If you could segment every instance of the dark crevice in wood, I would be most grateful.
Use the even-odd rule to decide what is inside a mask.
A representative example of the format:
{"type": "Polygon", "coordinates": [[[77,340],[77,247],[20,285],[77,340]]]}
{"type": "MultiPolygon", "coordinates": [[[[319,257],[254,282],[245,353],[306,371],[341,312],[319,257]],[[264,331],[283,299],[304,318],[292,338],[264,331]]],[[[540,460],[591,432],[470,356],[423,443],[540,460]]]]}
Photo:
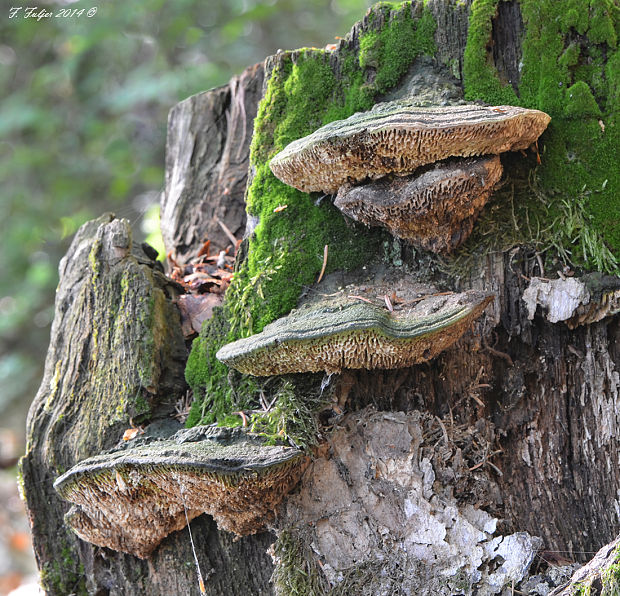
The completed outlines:
{"type": "Polygon", "coordinates": [[[522,40],[524,33],[524,27],[519,2],[516,0],[502,1],[498,3],[497,15],[492,21],[492,51],[493,61],[497,70],[500,80],[511,85],[517,94],[520,80],[520,66],[522,54],[522,40]]]}

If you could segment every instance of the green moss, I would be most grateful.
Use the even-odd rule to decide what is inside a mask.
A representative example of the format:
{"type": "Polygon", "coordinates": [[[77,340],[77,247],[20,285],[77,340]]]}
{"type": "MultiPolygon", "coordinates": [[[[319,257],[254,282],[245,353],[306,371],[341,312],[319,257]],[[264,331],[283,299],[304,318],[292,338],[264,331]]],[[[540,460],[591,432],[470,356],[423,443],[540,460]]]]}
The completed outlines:
{"type": "Polygon", "coordinates": [[[598,118],[602,115],[599,107],[589,86],[583,81],[578,81],[567,90],[566,99],[565,114],[566,118],[579,119],[585,117],[594,117],[598,118]]]}
{"type": "Polygon", "coordinates": [[[143,396],[138,395],[134,401],[134,407],[138,416],[142,416],[150,414],[151,409],[150,406],[143,396]]]}
{"type": "Polygon", "coordinates": [[[591,192],[583,188],[574,200],[557,199],[554,194],[542,188],[540,181],[533,168],[535,164],[534,158],[525,161],[517,154],[506,158],[506,170],[511,172],[503,188],[495,193],[494,201],[483,211],[470,237],[459,249],[455,256],[444,260],[443,267],[445,272],[454,276],[466,276],[480,260],[493,251],[506,251],[528,239],[528,245],[543,257],[545,270],[554,271],[575,262],[591,260],[599,271],[612,272],[617,268],[617,262],[599,234],[593,234],[591,223],[592,217],[586,208],[591,196],[591,192]]]}
{"type": "Polygon", "coordinates": [[[204,325],[200,336],[194,341],[185,372],[186,380],[194,392],[194,398],[186,424],[189,428],[198,424],[208,424],[218,421],[222,423],[231,421],[230,412],[247,408],[257,393],[256,383],[250,378],[229,369],[215,358],[215,354],[219,348],[231,335],[226,309],[214,309],[214,314],[208,323],[204,325]]]}
{"type": "Polygon", "coordinates": [[[309,381],[304,380],[304,376],[292,376],[289,378],[279,379],[270,401],[274,405],[266,411],[253,414],[250,423],[251,431],[263,436],[268,444],[275,444],[285,438],[291,440],[300,449],[307,450],[315,446],[318,433],[318,427],[315,415],[321,408],[325,406],[327,401],[316,381],[311,377],[309,381]]]}
{"type": "Polygon", "coordinates": [[[467,42],[464,54],[463,74],[465,87],[465,99],[474,100],[482,99],[491,104],[519,105],[518,100],[510,83],[500,81],[497,71],[492,64],[491,40],[492,36],[492,19],[496,16],[498,0],[478,0],[473,2],[470,9],[470,17],[467,42]]]}
{"type": "Polygon", "coordinates": [[[613,2],[607,2],[592,0],[590,2],[590,20],[587,34],[591,42],[597,44],[606,44],[611,48],[617,48],[617,36],[616,29],[620,10],[618,6],[613,4],[613,2]],[[614,16],[615,18],[616,28],[614,25],[614,16]]]}
{"type": "Polygon", "coordinates": [[[62,538],[59,540],[60,554],[53,562],[46,562],[41,570],[40,575],[41,583],[46,592],[55,595],[75,594],[76,596],[89,594],[86,585],[83,563],[77,564],[78,557],[69,545],[66,539],[62,538]]]}
{"type": "Polygon", "coordinates": [[[561,67],[565,68],[575,66],[578,64],[580,55],[580,48],[579,44],[575,43],[571,43],[562,54],[558,59],[558,63],[561,67]]]}
{"type": "MultiPolygon", "coordinates": [[[[600,590],[595,587],[595,593],[599,596],[617,596],[620,592],[620,548],[616,548],[615,553],[615,561],[600,573],[600,590]]],[[[593,594],[592,585],[598,583],[599,576],[596,574],[589,579],[571,586],[572,596],[590,596],[593,594]]]]}
{"type": "MultiPolygon", "coordinates": [[[[376,248],[379,234],[360,234],[360,227],[349,225],[327,200],[316,206],[313,197],[287,186],[274,177],[268,166],[269,159],[292,141],[308,134],[327,122],[345,117],[371,106],[375,96],[395,85],[418,53],[435,52],[433,37],[435,26],[431,13],[425,9],[417,20],[411,16],[411,3],[405,2],[391,14],[392,4],[384,3],[373,8],[373,14],[382,11],[389,25],[380,30],[373,30],[361,35],[360,44],[364,49],[356,66],[350,54],[342,56],[342,69],[337,78],[327,52],[320,50],[305,50],[284,54],[274,69],[256,119],[250,159],[256,173],[247,193],[247,212],[260,220],[249,243],[249,256],[233,282],[231,301],[240,296],[239,284],[260,288],[243,308],[251,313],[251,327],[240,332],[258,332],[269,322],[289,311],[295,304],[304,286],[313,284],[322,266],[325,244],[330,248],[327,272],[343,268],[353,268],[363,263],[376,248]],[[376,73],[369,82],[370,61],[376,73]],[[275,212],[276,207],[287,205],[286,210],[275,212]]],[[[246,313],[236,313],[232,320],[233,330],[238,321],[247,319],[246,313]]]]}
{"type": "Polygon", "coordinates": [[[328,583],[316,560],[316,556],[306,545],[304,540],[292,531],[285,530],[281,532],[273,547],[276,564],[272,579],[276,595],[281,596],[297,595],[302,596],[316,596],[327,594],[331,591],[328,583]]]}
{"type": "Polygon", "coordinates": [[[589,584],[579,584],[574,586],[574,589],[573,596],[591,596],[591,585],[589,584]]]}
{"type": "Polygon", "coordinates": [[[101,240],[95,240],[92,245],[88,258],[89,265],[92,272],[92,283],[95,284],[100,272],[100,268],[99,253],[101,249],[101,240]]]}
{"type": "Polygon", "coordinates": [[[449,61],[447,65],[452,75],[455,79],[461,79],[459,59],[454,58],[449,61]]]}
{"type": "Polygon", "coordinates": [[[620,547],[617,547],[615,551],[615,562],[604,571],[601,578],[602,585],[601,596],[617,596],[620,592],[620,547]]]}
{"type": "Polygon", "coordinates": [[[587,15],[575,8],[568,7],[575,3],[571,3],[565,7],[565,12],[561,19],[561,23],[565,31],[573,27],[579,34],[583,35],[587,26],[587,15]]]}
{"type": "MultiPolygon", "coordinates": [[[[369,261],[378,251],[385,236],[381,231],[370,232],[361,226],[347,222],[329,200],[317,201],[320,195],[303,193],[279,181],[269,170],[269,160],[289,143],[312,132],[324,124],[370,108],[376,97],[396,84],[418,54],[434,52],[434,21],[430,11],[417,4],[418,17],[412,16],[412,3],[382,3],[370,9],[369,22],[376,24],[360,35],[361,54],[359,58],[350,51],[342,50],[337,67],[324,50],[307,49],[282,53],[277,58],[255,121],[250,157],[254,175],[246,196],[248,213],[259,221],[248,243],[248,255],[236,272],[220,314],[208,323],[194,343],[185,375],[196,396],[187,422],[188,426],[215,420],[230,421],[229,414],[242,403],[254,403],[256,387],[244,377],[231,378],[229,371],[215,359],[215,353],[224,343],[261,331],[265,325],[288,312],[295,306],[302,291],[316,281],[322,268],[326,245],[328,252],[326,273],[342,269],[353,269],[369,261]],[[246,397],[234,399],[235,392],[246,397]],[[381,22],[389,23],[384,28],[378,27],[381,22]]],[[[286,434],[290,430],[275,423],[275,412],[270,422],[259,422],[286,434]]]]}
{"type": "Polygon", "coordinates": [[[400,8],[390,26],[379,32],[371,31],[360,39],[359,64],[361,69],[372,68],[376,70],[376,76],[373,83],[374,88],[380,90],[389,89],[395,85],[406,71],[409,65],[417,55],[424,54],[433,55],[436,50],[434,39],[436,24],[430,11],[423,11],[419,19],[414,19],[411,14],[410,6],[406,4],[400,8]]]}
{"type": "MultiPolygon", "coordinates": [[[[468,39],[464,59],[465,97],[490,103],[510,103],[543,110],[551,115],[553,121],[539,143],[542,161],[537,170],[538,187],[546,199],[546,214],[540,221],[541,228],[547,228],[568,210],[579,211],[581,219],[579,238],[564,237],[560,249],[575,265],[617,272],[620,253],[620,177],[616,157],[620,152],[620,57],[617,45],[619,8],[610,0],[569,0],[565,2],[550,0],[522,0],[520,4],[526,32],[523,43],[522,68],[518,95],[500,79],[492,64],[490,46],[492,23],[500,0],[477,0],[471,7],[468,39]]],[[[530,211],[538,210],[534,203],[539,197],[524,197],[530,211]]],[[[526,244],[536,239],[523,234],[519,241],[526,244]]]]}

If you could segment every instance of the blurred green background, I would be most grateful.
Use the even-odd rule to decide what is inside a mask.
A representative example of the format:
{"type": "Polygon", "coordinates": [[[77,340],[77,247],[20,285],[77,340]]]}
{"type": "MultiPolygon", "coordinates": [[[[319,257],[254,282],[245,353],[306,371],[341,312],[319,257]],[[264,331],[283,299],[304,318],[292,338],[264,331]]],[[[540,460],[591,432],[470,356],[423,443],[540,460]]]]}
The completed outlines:
{"type": "Polygon", "coordinates": [[[22,442],[25,413],[40,381],[52,318],[58,264],[74,233],[83,222],[108,210],[131,220],[136,231],[148,236],[157,228],[159,194],[162,190],[166,121],[169,108],[187,96],[225,83],[231,76],[279,49],[330,44],[337,35],[343,36],[373,2],[366,0],[174,0],[138,0],[35,4],[0,1],[0,417],[0,427],[11,428],[22,442]],[[82,15],[64,18],[24,18],[27,5],[52,12],[86,9],[82,15]],[[11,6],[25,9],[8,18],[11,6]],[[94,17],[86,13],[96,7],[94,17]]]}

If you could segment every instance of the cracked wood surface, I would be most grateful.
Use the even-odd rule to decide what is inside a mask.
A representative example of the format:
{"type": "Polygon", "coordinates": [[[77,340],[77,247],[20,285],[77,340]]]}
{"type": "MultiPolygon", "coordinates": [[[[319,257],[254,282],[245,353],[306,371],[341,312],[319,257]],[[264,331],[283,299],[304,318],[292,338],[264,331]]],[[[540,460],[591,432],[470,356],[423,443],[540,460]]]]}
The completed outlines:
{"type": "MultiPolygon", "coordinates": [[[[378,409],[410,412],[419,409],[477,430],[477,420],[491,421],[497,430],[497,441],[486,456],[470,466],[468,482],[455,484],[457,499],[466,499],[473,482],[483,489],[477,497],[492,515],[504,519],[508,531],[526,531],[543,538],[546,551],[567,551],[566,557],[582,560],[616,537],[620,528],[620,513],[617,490],[620,485],[620,415],[619,411],[620,323],[618,315],[572,330],[536,315],[531,321],[521,298],[529,278],[540,275],[534,253],[522,248],[503,255],[488,255],[469,279],[462,279],[460,290],[472,288],[493,293],[496,297],[479,339],[471,336],[440,355],[431,366],[422,364],[398,371],[351,371],[339,381],[342,400],[351,410],[372,404],[378,409]],[[484,482],[489,469],[495,482],[484,482]]],[[[86,346],[91,340],[90,318],[79,315],[79,296],[93,280],[87,260],[99,227],[111,223],[109,218],[86,225],[62,264],[56,316],[44,379],[30,413],[28,450],[22,468],[38,563],[47,574],[46,587],[51,595],[83,591],[95,594],[170,594],[197,591],[195,570],[184,563],[193,560],[187,534],[174,533],[162,542],[149,563],[82,542],[66,529],[62,519],[66,509],[51,487],[54,478],[79,460],[112,445],[126,427],[133,401],[120,406],[121,417],[103,431],[78,432],[74,422],[84,416],[86,405],[73,400],[89,372],[86,346]],[[69,562],[61,585],[54,583],[53,569],[60,551],[69,562]]],[[[274,566],[266,551],[276,536],[267,532],[234,542],[228,533],[219,532],[208,515],[192,520],[192,527],[208,595],[273,594],[270,578],[274,566]]],[[[185,154],[188,179],[182,186],[187,192],[186,207],[170,205],[161,214],[170,232],[167,247],[187,256],[199,251],[209,215],[182,228],[181,209],[190,215],[204,208],[204,190],[210,182],[191,187],[192,167],[203,176],[211,176],[185,154]]],[[[462,74],[462,57],[467,35],[469,2],[429,0],[437,25],[438,60],[462,74]]],[[[142,368],[144,383],[140,391],[160,405],[184,385],[181,359],[171,355],[158,380],[156,368],[142,368]]],[[[108,268],[121,252],[134,261],[137,274],[153,267],[140,251],[109,242],[108,268]]],[[[501,3],[499,18],[504,30],[512,24],[522,30],[524,24],[514,15],[516,3],[501,3]]],[[[499,35],[490,53],[494,56],[511,56],[505,50],[507,35],[499,35]]],[[[199,117],[183,124],[195,137],[205,133],[199,117]]],[[[134,371],[121,363],[118,374],[135,380],[134,371]]],[[[512,62],[501,69],[508,79],[518,70],[512,62]]],[[[406,264],[414,269],[416,262],[398,249],[406,264]]],[[[167,176],[177,167],[174,156],[167,164],[167,176]]],[[[250,138],[240,135],[248,156],[250,138]]],[[[466,443],[461,448],[466,457],[472,445],[466,443]]],[[[227,222],[236,235],[243,224],[236,228],[227,222]]],[[[241,131],[241,122],[235,122],[234,130],[241,131]]],[[[161,290],[160,281],[148,282],[161,290]]],[[[180,134],[173,124],[170,134],[180,134]]]]}

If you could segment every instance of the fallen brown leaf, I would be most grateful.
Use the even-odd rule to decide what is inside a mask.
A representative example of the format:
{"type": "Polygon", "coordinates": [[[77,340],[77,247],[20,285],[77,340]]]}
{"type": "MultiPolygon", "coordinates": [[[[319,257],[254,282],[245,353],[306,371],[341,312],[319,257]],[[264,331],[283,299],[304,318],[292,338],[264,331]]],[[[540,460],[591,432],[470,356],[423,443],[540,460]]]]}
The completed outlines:
{"type": "Polygon", "coordinates": [[[124,441],[128,441],[133,439],[141,432],[145,432],[138,428],[130,428],[125,431],[122,438],[124,441]]]}
{"type": "Polygon", "coordinates": [[[188,294],[177,297],[177,302],[181,316],[182,327],[185,338],[200,332],[201,327],[203,322],[212,316],[213,307],[222,305],[223,295],[210,292],[203,294],[188,294]]]}

